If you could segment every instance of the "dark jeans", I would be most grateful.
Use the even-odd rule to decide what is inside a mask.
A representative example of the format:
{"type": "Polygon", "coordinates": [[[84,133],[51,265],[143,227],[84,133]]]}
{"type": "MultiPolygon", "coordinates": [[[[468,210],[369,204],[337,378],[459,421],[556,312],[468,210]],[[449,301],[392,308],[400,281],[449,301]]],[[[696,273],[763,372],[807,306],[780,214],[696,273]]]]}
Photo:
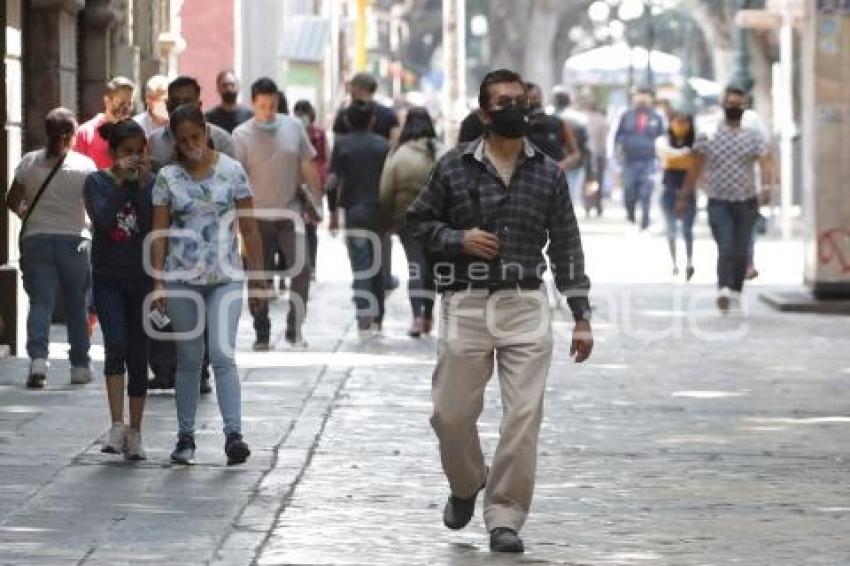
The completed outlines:
{"type": "Polygon", "coordinates": [[[715,199],[710,199],[708,206],[709,224],[718,248],[718,287],[740,292],[742,290],[748,263],[749,250],[753,232],[753,228],[758,209],[757,199],[752,199],[738,202],[715,199]]]}
{"type": "MultiPolygon", "coordinates": [[[[287,334],[299,337],[306,314],[310,285],[310,269],[307,239],[304,233],[298,233],[292,220],[257,220],[263,244],[264,269],[270,279],[275,269],[274,252],[280,253],[291,281],[289,289],[289,309],[287,317],[287,334]]],[[[270,340],[271,324],[267,308],[251,313],[254,318],[254,327],[258,341],[265,342],[270,340]]]]}
{"type": "Polygon", "coordinates": [[[655,169],[655,160],[649,161],[625,162],[622,173],[625,205],[628,219],[632,223],[636,222],[636,210],[638,202],[641,204],[642,214],[640,225],[641,229],[647,229],[650,224],[650,213],[654,188],[653,176],[655,169]]]}
{"type": "Polygon", "coordinates": [[[383,282],[385,289],[391,289],[393,286],[392,261],[392,248],[393,242],[391,233],[387,232],[381,235],[381,263],[383,282]]]}
{"type": "Polygon", "coordinates": [[[315,273],[317,268],[318,236],[317,227],[315,224],[310,223],[305,226],[308,248],[309,266],[312,272],[315,273]]]}
{"type": "Polygon", "coordinates": [[[30,359],[47,359],[50,327],[55,302],[57,285],[61,288],[64,301],[65,315],[70,346],[69,356],[72,367],[88,367],[90,341],[88,333],[87,310],[87,298],[91,285],[91,275],[88,250],[91,242],[78,236],[45,234],[26,236],[21,243],[21,266],[24,288],[29,298],[30,307],[27,319],[27,341],[26,348],[30,359]]]}
{"type": "Polygon", "coordinates": [[[146,281],[133,280],[119,281],[95,276],[93,287],[93,300],[104,337],[105,355],[104,375],[109,376],[124,375],[126,367],[128,397],[145,397],[147,389],[147,340],[143,323],[143,303],[150,286],[146,281]]]}
{"type": "Polygon", "coordinates": [[[435,285],[432,271],[426,255],[426,251],[420,240],[413,237],[404,225],[398,233],[406,255],[409,268],[409,277],[408,290],[412,311],[414,317],[432,318],[434,303],[435,285]]]}
{"type": "MultiPolygon", "coordinates": [[[[678,219],[675,212],[676,204],[687,171],[666,171],[664,177],[664,190],[661,201],[667,228],[667,236],[674,262],[676,258],[675,246],[676,242],[678,219]]],[[[683,236],[686,246],[686,250],[689,266],[693,253],[693,228],[696,216],[696,197],[691,200],[685,216],[681,219],[683,236]]]]}
{"type": "Polygon", "coordinates": [[[380,236],[375,234],[373,238],[360,235],[346,235],[346,242],[353,275],[353,281],[352,286],[358,317],[372,317],[378,322],[383,321],[385,294],[381,252],[380,236]]]}

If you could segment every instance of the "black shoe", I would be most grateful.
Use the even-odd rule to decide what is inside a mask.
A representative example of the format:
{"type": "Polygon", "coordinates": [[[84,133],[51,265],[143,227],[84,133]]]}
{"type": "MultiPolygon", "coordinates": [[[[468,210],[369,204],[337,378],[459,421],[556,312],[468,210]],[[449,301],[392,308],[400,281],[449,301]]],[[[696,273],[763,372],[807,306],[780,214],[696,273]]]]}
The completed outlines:
{"type": "Polygon", "coordinates": [[[524,545],[522,539],[519,537],[517,532],[512,529],[504,527],[496,527],[490,534],[490,549],[492,552],[511,553],[524,553],[524,545]]]}
{"type": "Polygon", "coordinates": [[[694,268],[692,266],[688,266],[686,269],[686,281],[690,281],[693,276],[695,272],[694,268]]]}
{"type": "Polygon", "coordinates": [[[237,433],[231,433],[227,435],[225,446],[225,453],[227,457],[227,466],[242,464],[247,460],[251,453],[249,447],[243,440],[241,434],[237,433]]]}
{"type": "Polygon", "coordinates": [[[194,464],[194,455],[196,447],[193,435],[188,433],[184,433],[180,435],[174,450],[171,454],[170,459],[172,464],[190,465],[194,464]]]}
{"type": "Polygon", "coordinates": [[[44,389],[46,381],[46,375],[39,373],[32,373],[28,375],[26,383],[26,387],[30,389],[44,389]]]}
{"type": "Polygon", "coordinates": [[[201,379],[199,390],[201,394],[209,394],[212,392],[212,388],[210,384],[210,376],[208,371],[203,372],[201,379]]]}
{"type": "Polygon", "coordinates": [[[400,281],[398,277],[394,275],[384,281],[384,286],[385,292],[391,292],[397,289],[400,285],[400,281]]]}
{"type": "Polygon", "coordinates": [[[446,527],[453,530],[459,530],[467,526],[474,514],[476,499],[479,492],[484,489],[485,484],[482,484],[476,492],[470,498],[462,498],[450,495],[444,509],[444,515],[443,519],[446,527]]]}
{"type": "Polygon", "coordinates": [[[148,381],[148,389],[173,389],[175,384],[175,374],[170,371],[162,371],[155,372],[154,378],[148,381]]]}

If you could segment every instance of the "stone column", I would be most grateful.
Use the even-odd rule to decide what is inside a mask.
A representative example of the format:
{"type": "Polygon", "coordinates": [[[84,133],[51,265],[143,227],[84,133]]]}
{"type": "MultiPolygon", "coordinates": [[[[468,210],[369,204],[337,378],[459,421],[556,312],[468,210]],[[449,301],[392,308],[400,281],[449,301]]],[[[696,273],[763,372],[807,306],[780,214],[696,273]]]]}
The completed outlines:
{"type": "Polygon", "coordinates": [[[25,101],[26,114],[24,123],[25,149],[31,149],[44,144],[43,122],[48,111],[58,106],[64,106],[72,110],[77,110],[77,14],[83,6],[83,0],[30,0],[27,14],[24,45],[25,101]]]}
{"type": "Polygon", "coordinates": [[[806,235],[805,281],[817,298],[850,298],[850,161],[847,157],[847,149],[850,144],[850,7],[846,1],[834,0],[809,1],[802,55],[803,85],[803,104],[804,176],[806,235]]]}
{"type": "Polygon", "coordinates": [[[87,0],[82,16],[80,81],[81,85],[81,98],[79,111],[81,121],[87,120],[103,110],[103,93],[105,85],[112,77],[112,43],[111,34],[117,20],[117,14],[111,0],[87,0]]]}

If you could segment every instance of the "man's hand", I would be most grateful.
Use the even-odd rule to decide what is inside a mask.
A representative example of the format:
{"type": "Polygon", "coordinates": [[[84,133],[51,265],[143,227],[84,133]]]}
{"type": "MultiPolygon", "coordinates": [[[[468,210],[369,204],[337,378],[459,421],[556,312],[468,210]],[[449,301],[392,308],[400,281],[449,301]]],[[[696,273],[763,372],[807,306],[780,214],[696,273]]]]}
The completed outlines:
{"type": "Polygon", "coordinates": [[[575,356],[575,363],[582,363],[590,357],[594,345],[591,327],[589,321],[581,320],[575,323],[570,351],[570,357],[575,356]]]}
{"type": "Polygon", "coordinates": [[[675,213],[677,218],[681,219],[685,217],[687,213],[690,206],[690,199],[684,196],[684,194],[680,194],[680,195],[677,199],[675,206],[675,213]]]}
{"type": "Polygon", "coordinates": [[[760,206],[765,206],[770,204],[772,199],[772,193],[773,195],[772,187],[768,186],[764,186],[761,190],[759,194],[758,201],[760,206]]]}
{"type": "Polygon", "coordinates": [[[494,234],[475,228],[464,232],[463,241],[463,252],[468,255],[472,255],[490,261],[498,257],[500,252],[501,243],[498,237],[494,234]]]}
{"type": "Polygon", "coordinates": [[[339,230],[340,225],[339,224],[339,217],[338,212],[334,211],[331,214],[328,228],[331,236],[335,237],[339,230]]]}

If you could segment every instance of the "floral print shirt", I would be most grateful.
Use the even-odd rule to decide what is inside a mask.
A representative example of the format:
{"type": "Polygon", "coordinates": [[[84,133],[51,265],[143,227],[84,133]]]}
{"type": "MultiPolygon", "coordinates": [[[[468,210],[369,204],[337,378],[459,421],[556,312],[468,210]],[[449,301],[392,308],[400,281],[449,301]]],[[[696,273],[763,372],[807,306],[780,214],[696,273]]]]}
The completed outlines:
{"type": "Polygon", "coordinates": [[[179,163],[163,167],[158,173],[153,192],[153,206],[168,206],[171,214],[171,222],[165,271],[167,280],[203,285],[219,284],[242,279],[244,274],[236,231],[237,227],[236,200],[252,197],[252,191],[247,175],[238,161],[219,152],[218,159],[209,175],[201,180],[194,179],[179,163]]]}

